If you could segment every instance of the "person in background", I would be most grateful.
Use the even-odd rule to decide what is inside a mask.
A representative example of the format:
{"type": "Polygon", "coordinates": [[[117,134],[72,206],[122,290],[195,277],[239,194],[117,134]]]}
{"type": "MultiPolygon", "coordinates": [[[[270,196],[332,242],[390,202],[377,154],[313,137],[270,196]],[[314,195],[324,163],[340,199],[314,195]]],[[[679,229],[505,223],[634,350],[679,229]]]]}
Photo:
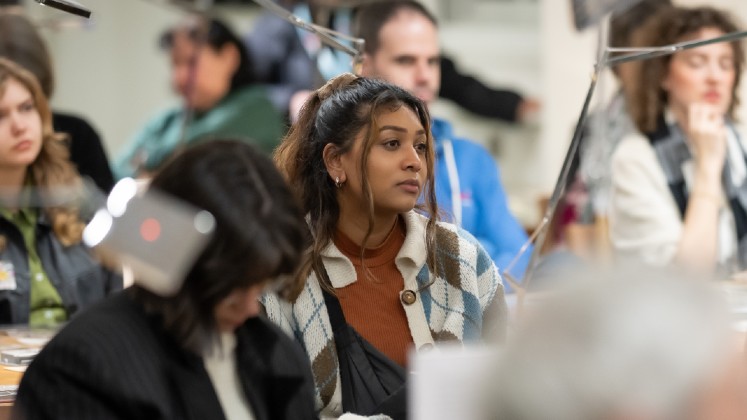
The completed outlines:
{"type": "MultiPolygon", "coordinates": [[[[264,12],[259,17],[245,40],[257,66],[259,78],[268,86],[273,102],[281,112],[289,114],[291,121],[295,119],[303,102],[311,91],[339,73],[353,71],[352,56],[323,45],[317,35],[303,29],[297,28],[285,20],[270,12],[264,12]]],[[[480,116],[515,123],[521,123],[531,119],[539,110],[540,104],[536,99],[525,97],[511,90],[492,88],[471,75],[461,72],[453,60],[443,55],[439,97],[453,101],[463,108],[480,116]]],[[[281,0],[277,3],[303,20],[327,27],[344,34],[350,34],[352,22],[359,2],[345,2],[281,0]]]]}
{"type": "Polygon", "coordinates": [[[180,154],[162,168],[152,180],[150,188],[212,214],[215,221],[215,232],[173,296],[158,296],[137,280],[135,285],[89,309],[69,323],[37,355],[23,376],[14,408],[14,418],[33,420],[38,419],[153,419],[300,420],[315,419],[311,369],[301,348],[271,323],[260,317],[259,294],[269,286],[284,292],[303,286],[279,280],[294,272],[301,258],[306,231],[301,211],[271,160],[255,147],[239,141],[217,139],[211,143],[197,145],[180,154]]]}
{"type": "Polygon", "coordinates": [[[424,208],[432,215],[438,214],[433,187],[434,143],[430,130],[430,119],[425,105],[409,92],[385,82],[343,73],[315,92],[304,105],[299,119],[276,152],[275,160],[302,204],[314,241],[308,248],[299,276],[306,284],[297,298],[285,301],[270,293],[263,299],[268,317],[302,343],[312,364],[316,390],[316,408],[322,417],[351,413],[359,415],[387,414],[398,420],[406,414],[405,383],[408,350],[426,350],[442,342],[478,343],[488,332],[502,337],[506,327],[507,311],[501,278],[488,253],[472,235],[452,224],[437,221],[415,211],[419,196],[425,196],[424,208]]]}
{"type": "Polygon", "coordinates": [[[485,419],[535,420],[540,419],[567,420],[615,420],[626,419],[649,420],[734,420],[747,418],[747,372],[744,360],[744,335],[730,331],[731,316],[723,291],[715,288],[710,276],[688,276],[680,272],[637,265],[633,267],[616,265],[604,270],[574,270],[559,282],[563,287],[550,293],[514,326],[511,340],[497,354],[497,365],[488,375],[490,386],[484,388],[485,419]]]}
{"type": "Polygon", "coordinates": [[[31,73],[5,58],[0,58],[0,324],[28,324],[32,326],[55,326],[66,321],[77,312],[123,286],[121,277],[105,269],[95,260],[80,240],[84,224],[75,207],[81,204],[74,199],[82,186],[80,178],[69,158],[63,135],[54,132],[47,99],[39,84],[31,73]]]}
{"type": "MultiPolygon", "coordinates": [[[[509,210],[496,162],[487,150],[479,144],[455,136],[448,121],[433,117],[431,128],[435,142],[435,192],[440,208],[444,209],[450,220],[475,236],[489,253],[500,270],[510,269],[510,275],[519,280],[523,276],[531,254],[531,246],[518,260],[513,261],[527,240],[527,234],[509,210]]],[[[361,59],[361,75],[382,79],[406,89],[428,105],[436,99],[440,81],[440,51],[436,19],[421,4],[411,0],[393,1],[389,0],[361,6],[356,15],[354,35],[365,40],[365,49],[361,59]]]]}
{"type": "MultiPolygon", "coordinates": [[[[734,125],[734,111],[740,101],[737,94],[744,62],[744,53],[740,42],[722,42],[682,51],[634,64],[635,83],[628,92],[628,108],[638,131],[623,138],[612,158],[612,190],[610,206],[610,233],[613,247],[621,256],[637,258],[654,265],[679,264],[708,271],[719,270],[725,276],[747,267],[747,247],[744,239],[747,232],[747,171],[745,150],[740,133],[734,125]]],[[[713,7],[667,9],[656,15],[639,33],[636,45],[657,46],[695,40],[703,40],[740,30],[729,15],[713,7]]]]}
{"type": "Polygon", "coordinates": [[[258,145],[260,149],[269,155],[279,142],[285,130],[285,123],[281,114],[276,111],[269,100],[265,89],[256,83],[253,64],[241,40],[220,20],[200,15],[192,15],[164,33],[160,40],[161,47],[170,53],[172,86],[183,101],[183,105],[160,113],[147,123],[130,141],[116,160],[114,167],[115,177],[145,176],[156,169],[177,149],[197,142],[208,141],[219,136],[233,136],[258,145]]]}
{"type": "MultiPolygon", "coordinates": [[[[5,57],[19,64],[34,74],[38,80],[48,100],[52,97],[56,82],[51,57],[45,42],[31,21],[18,11],[0,7],[0,57],[5,57]]],[[[81,117],[52,110],[52,123],[55,131],[67,134],[71,160],[82,177],[89,177],[102,192],[109,193],[115,183],[103,143],[97,132],[86,120],[81,117]]]]}
{"type": "MultiPolygon", "coordinates": [[[[596,261],[607,260],[611,255],[608,220],[608,211],[612,181],[610,165],[612,155],[620,141],[627,135],[636,130],[627,108],[624,90],[635,82],[631,73],[633,66],[629,63],[622,63],[609,68],[615,79],[617,89],[610,98],[588,114],[579,145],[572,159],[566,186],[566,193],[561,199],[550,225],[551,232],[543,248],[567,251],[578,257],[596,261]]],[[[633,44],[634,34],[663,7],[672,7],[671,0],[643,0],[624,10],[612,13],[609,23],[607,44],[613,48],[630,48],[633,44]]]]}

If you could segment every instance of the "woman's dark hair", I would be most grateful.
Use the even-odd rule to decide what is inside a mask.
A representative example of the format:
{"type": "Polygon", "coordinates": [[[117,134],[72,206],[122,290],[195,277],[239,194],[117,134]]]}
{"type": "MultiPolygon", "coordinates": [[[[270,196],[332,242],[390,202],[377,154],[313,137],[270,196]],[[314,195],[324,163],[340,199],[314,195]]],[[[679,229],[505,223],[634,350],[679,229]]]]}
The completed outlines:
{"type": "MultiPolygon", "coordinates": [[[[608,46],[618,48],[631,47],[634,41],[634,36],[638,30],[640,30],[650,18],[654,17],[662,8],[673,7],[671,0],[643,0],[628,8],[612,13],[610,20],[608,31],[608,46]]],[[[611,70],[615,76],[620,76],[620,66],[611,66],[611,70]]],[[[612,52],[609,57],[614,57],[623,54],[619,52],[612,52]]]]}
{"type": "Polygon", "coordinates": [[[37,78],[46,97],[51,99],[55,84],[51,58],[47,46],[31,21],[20,13],[0,9],[0,56],[15,62],[29,71],[37,78]]]}
{"type": "Polygon", "coordinates": [[[191,41],[209,47],[216,52],[229,45],[233,45],[237,50],[239,55],[239,64],[231,80],[230,91],[233,92],[242,87],[256,83],[256,78],[253,63],[247,50],[248,48],[226,23],[216,18],[204,15],[192,15],[179,24],[163,33],[159,40],[160,47],[165,50],[170,50],[173,45],[175,33],[185,34],[191,41]]]}
{"type": "Polygon", "coordinates": [[[609,26],[609,35],[608,42],[611,47],[631,47],[632,36],[649,18],[657,13],[661,8],[668,7],[672,7],[672,0],[642,0],[629,8],[612,14],[609,26]]]}
{"type": "Polygon", "coordinates": [[[235,140],[216,140],[189,148],[172,159],[153,178],[150,187],[211,213],[217,222],[214,235],[187,275],[180,291],[173,297],[160,297],[134,285],[134,293],[149,311],[160,314],[163,318],[164,326],[187,348],[199,351],[216,330],[213,312],[216,305],[233,291],[272,281],[279,283],[281,295],[303,287],[292,282],[307,240],[307,230],[300,209],[282,177],[269,158],[251,145],[235,140]]]}
{"type": "MultiPolygon", "coordinates": [[[[634,36],[634,46],[660,46],[681,42],[693,37],[698,31],[708,28],[714,28],[726,33],[737,32],[739,29],[731,17],[726,13],[710,7],[688,8],[675,7],[662,9],[634,36]]],[[[645,133],[655,131],[659,119],[663,114],[668,101],[667,92],[660,86],[668,73],[672,55],[668,55],[630,64],[635,66],[633,83],[627,88],[628,108],[632,118],[639,130],[645,133]]],[[[739,104],[738,90],[745,59],[741,41],[733,41],[728,44],[733,48],[734,60],[735,82],[731,93],[732,99],[727,115],[734,120],[734,110],[739,104]]]]}
{"type": "MultiPolygon", "coordinates": [[[[425,156],[427,172],[424,193],[425,200],[424,209],[428,214],[437,215],[438,211],[433,187],[434,145],[430,127],[430,119],[426,106],[418,99],[403,89],[383,81],[359,77],[347,73],[333,79],[312,94],[302,108],[298,119],[275,152],[275,162],[284,175],[307,215],[314,243],[307,253],[298,274],[301,282],[313,269],[324,288],[332,290],[324,273],[320,253],[331,241],[336,230],[340,212],[335,184],[326,169],[323,154],[326,145],[333,144],[337,154],[346,154],[352,149],[359,134],[364,133],[364,143],[358,168],[361,174],[361,185],[368,214],[361,214],[368,220],[368,230],[362,243],[362,250],[374,228],[374,210],[372,193],[368,180],[367,162],[371,147],[378,131],[377,118],[382,112],[390,112],[404,106],[412,110],[417,116],[427,136],[427,151],[425,156]]],[[[435,273],[440,272],[435,263],[435,239],[436,217],[430,217],[426,227],[426,244],[429,268],[435,273]]]]}

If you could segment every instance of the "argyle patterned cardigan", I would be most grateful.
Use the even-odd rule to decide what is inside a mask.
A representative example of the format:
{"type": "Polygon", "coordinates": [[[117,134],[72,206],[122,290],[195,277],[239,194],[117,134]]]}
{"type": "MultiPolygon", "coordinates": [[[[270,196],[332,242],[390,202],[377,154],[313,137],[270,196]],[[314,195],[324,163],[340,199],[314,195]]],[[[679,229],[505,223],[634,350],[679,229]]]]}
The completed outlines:
{"type": "MultiPolygon", "coordinates": [[[[406,225],[406,239],[394,262],[404,278],[404,290],[416,291],[416,302],[407,306],[403,303],[415,348],[443,341],[471,342],[481,340],[484,311],[493,303],[490,314],[498,317],[499,328],[506,328],[507,312],[502,281],[497,269],[489,255],[472,235],[452,224],[438,222],[436,237],[436,258],[444,278],[429,272],[426,262],[425,235],[426,218],[413,211],[403,214],[406,225]]],[[[302,344],[311,362],[316,390],[316,407],[322,417],[342,415],[341,387],[338,361],[331,325],[318,279],[312,272],[296,302],[292,304],[272,294],[265,295],[262,300],[268,317],[302,344]]],[[[331,243],[322,253],[323,262],[334,288],[340,288],[357,281],[353,264],[331,243]]]]}

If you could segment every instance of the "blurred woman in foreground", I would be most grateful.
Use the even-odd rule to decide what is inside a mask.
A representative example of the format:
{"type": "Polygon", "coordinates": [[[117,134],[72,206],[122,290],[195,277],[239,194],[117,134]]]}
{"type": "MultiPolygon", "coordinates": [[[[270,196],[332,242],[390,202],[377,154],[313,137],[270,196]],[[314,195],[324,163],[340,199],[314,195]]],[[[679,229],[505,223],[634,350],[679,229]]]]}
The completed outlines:
{"type": "Polygon", "coordinates": [[[294,271],[300,259],[305,237],[305,226],[299,209],[271,160],[251,146],[240,142],[218,140],[187,150],[165,166],[152,181],[151,188],[211,214],[215,220],[215,231],[173,297],[154,293],[141,278],[135,285],[81,314],[54,337],[30,365],[23,378],[15,405],[15,416],[31,419],[223,419],[292,420],[314,419],[311,370],[301,349],[272,324],[259,317],[259,294],[269,285],[281,290],[298,286],[280,283],[279,278],[294,271]]]}

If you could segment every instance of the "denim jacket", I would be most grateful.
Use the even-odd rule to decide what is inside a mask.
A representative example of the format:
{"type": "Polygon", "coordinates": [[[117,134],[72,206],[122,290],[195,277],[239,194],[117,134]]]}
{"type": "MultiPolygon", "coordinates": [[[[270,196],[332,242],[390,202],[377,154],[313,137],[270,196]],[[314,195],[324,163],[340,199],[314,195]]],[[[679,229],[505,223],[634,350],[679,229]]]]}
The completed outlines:
{"type": "MultiPolygon", "coordinates": [[[[37,222],[36,233],[37,251],[45,272],[58,292],[69,317],[98,300],[111,293],[122,288],[122,277],[106,269],[97,262],[83,244],[65,246],[57,238],[52,229],[51,223],[45,214],[40,214],[37,222]]],[[[0,216],[0,235],[4,240],[4,244],[0,244],[0,324],[23,324],[28,323],[30,308],[30,275],[28,254],[23,237],[19,229],[4,217],[0,216]]]]}

